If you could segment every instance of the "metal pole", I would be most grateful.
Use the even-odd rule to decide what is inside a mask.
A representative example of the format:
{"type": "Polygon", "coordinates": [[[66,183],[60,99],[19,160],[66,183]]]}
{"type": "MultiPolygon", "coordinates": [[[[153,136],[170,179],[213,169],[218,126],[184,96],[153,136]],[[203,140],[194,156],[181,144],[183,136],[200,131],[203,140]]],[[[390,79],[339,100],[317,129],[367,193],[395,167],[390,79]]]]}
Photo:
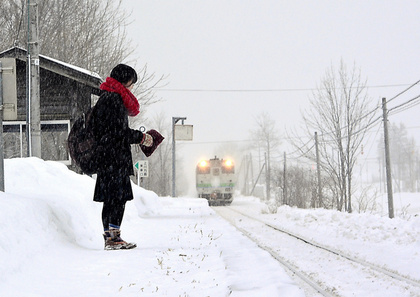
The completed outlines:
{"type": "Polygon", "coordinates": [[[25,130],[27,145],[27,157],[31,157],[32,155],[31,142],[32,144],[30,128],[31,126],[31,107],[30,109],[31,103],[31,69],[30,64],[31,59],[29,50],[28,49],[27,64],[27,71],[26,84],[27,82],[26,89],[26,126],[25,130]]]}
{"type": "Polygon", "coordinates": [[[266,200],[270,200],[269,194],[270,196],[269,185],[270,187],[269,182],[268,166],[267,159],[267,154],[265,151],[264,155],[264,159],[265,163],[263,164],[267,165],[265,167],[265,175],[266,181],[265,179],[266,185],[266,200]]]}
{"type": "Polygon", "coordinates": [[[250,193],[250,196],[252,196],[255,188],[263,171],[266,165],[267,164],[263,163],[262,167],[256,180],[250,193]]]}
{"type": "Polygon", "coordinates": [[[0,191],[4,192],[5,191],[5,187],[4,178],[5,180],[4,173],[4,149],[3,128],[3,89],[2,68],[2,63],[0,60],[0,191]]]}
{"type": "Polygon", "coordinates": [[[176,122],[174,117],[172,117],[172,197],[175,197],[176,193],[175,187],[176,183],[175,176],[176,176],[175,159],[176,161],[175,144],[175,130],[174,132],[176,122]]]}
{"type": "Polygon", "coordinates": [[[184,124],[184,120],[186,120],[186,117],[172,117],[172,197],[176,197],[176,157],[175,138],[175,124],[180,120],[182,120],[182,124],[184,124]]]}
{"type": "Polygon", "coordinates": [[[286,156],[286,152],[284,152],[284,165],[283,182],[283,204],[288,205],[287,194],[287,171],[286,156]]]}
{"type": "Polygon", "coordinates": [[[29,20],[28,29],[29,29],[28,36],[29,70],[30,86],[29,84],[30,96],[30,104],[29,108],[30,112],[28,116],[30,125],[28,127],[30,135],[30,155],[41,158],[41,136],[40,113],[40,101],[39,56],[38,26],[38,6],[35,0],[29,0],[28,13],[28,22],[29,20]]]}
{"type": "Polygon", "coordinates": [[[249,166],[249,157],[247,154],[245,157],[245,171],[244,182],[244,186],[243,193],[246,195],[248,195],[248,182],[249,166]]]}
{"type": "Polygon", "coordinates": [[[268,141],[267,146],[267,197],[269,201],[271,198],[271,165],[270,161],[271,157],[270,144],[268,141]]]}
{"type": "MultiPolygon", "coordinates": [[[[25,131],[27,147],[27,157],[30,157],[32,153],[31,152],[31,143],[30,122],[30,110],[31,86],[31,78],[30,69],[31,71],[30,65],[31,61],[29,44],[30,40],[30,20],[29,22],[30,14],[30,0],[27,0],[27,33],[28,31],[27,38],[27,49],[26,72],[26,124],[25,131]]],[[[23,147],[22,143],[20,147],[23,147]]]]}
{"type": "MultiPolygon", "coordinates": [[[[320,160],[318,142],[318,137],[317,132],[315,132],[315,136],[316,154],[317,171],[318,187],[318,200],[319,204],[318,207],[322,205],[322,199],[323,201],[322,194],[321,179],[320,160]]],[[[317,207],[316,205],[315,207],[317,207]]]]}
{"type": "Polygon", "coordinates": [[[386,170],[387,189],[388,201],[389,218],[394,218],[393,196],[392,183],[391,169],[390,154],[389,148],[388,127],[387,111],[386,102],[386,98],[382,98],[383,115],[384,129],[385,154],[386,170]]]}

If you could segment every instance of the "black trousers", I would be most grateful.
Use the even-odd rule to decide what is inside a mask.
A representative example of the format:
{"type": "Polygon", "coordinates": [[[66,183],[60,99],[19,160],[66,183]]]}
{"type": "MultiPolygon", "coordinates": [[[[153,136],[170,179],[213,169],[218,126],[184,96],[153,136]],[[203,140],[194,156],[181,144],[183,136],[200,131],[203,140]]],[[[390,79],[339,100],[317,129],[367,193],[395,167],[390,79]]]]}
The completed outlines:
{"type": "Polygon", "coordinates": [[[113,200],[104,202],[103,206],[102,215],[102,221],[104,229],[104,230],[108,230],[109,228],[109,224],[120,226],[124,215],[126,200],[115,199],[113,200]]]}

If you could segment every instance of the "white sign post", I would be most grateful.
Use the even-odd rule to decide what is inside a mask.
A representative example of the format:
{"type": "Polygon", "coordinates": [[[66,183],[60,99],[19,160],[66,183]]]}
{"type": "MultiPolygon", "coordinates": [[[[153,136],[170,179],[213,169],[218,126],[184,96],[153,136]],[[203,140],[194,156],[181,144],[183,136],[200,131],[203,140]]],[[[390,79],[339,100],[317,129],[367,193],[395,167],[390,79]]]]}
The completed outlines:
{"type": "Polygon", "coordinates": [[[176,163],[176,159],[175,146],[176,140],[184,140],[191,141],[193,138],[193,126],[191,125],[184,125],[184,120],[186,120],[186,117],[172,117],[172,197],[176,197],[176,163]],[[182,125],[176,125],[178,121],[182,120],[182,125]]]}
{"type": "Polygon", "coordinates": [[[134,165],[138,172],[138,186],[140,186],[140,178],[143,177],[148,177],[149,175],[148,161],[146,160],[140,160],[136,162],[135,165],[134,165]]]}

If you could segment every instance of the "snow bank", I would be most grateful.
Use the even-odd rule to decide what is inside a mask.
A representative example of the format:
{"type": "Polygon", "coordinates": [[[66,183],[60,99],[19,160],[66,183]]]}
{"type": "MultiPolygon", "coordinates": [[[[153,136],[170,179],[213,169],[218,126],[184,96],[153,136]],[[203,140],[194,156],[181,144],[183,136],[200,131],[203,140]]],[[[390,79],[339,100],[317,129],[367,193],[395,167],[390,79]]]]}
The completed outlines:
{"type": "MultiPolygon", "coordinates": [[[[0,275],[4,275],[18,271],[32,257],[44,250],[54,248],[63,243],[76,244],[88,248],[94,248],[102,245],[102,239],[96,235],[102,232],[102,226],[100,218],[102,204],[92,202],[95,180],[88,176],[75,173],[62,164],[57,162],[44,161],[37,158],[5,159],[5,192],[0,192],[0,233],[5,240],[0,240],[0,264],[0,275]]],[[[127,206],[127,216],[151,215],[157,212],[159,208],[158,196],[152,192],[133,186],[134,204],[127,206]]]]}

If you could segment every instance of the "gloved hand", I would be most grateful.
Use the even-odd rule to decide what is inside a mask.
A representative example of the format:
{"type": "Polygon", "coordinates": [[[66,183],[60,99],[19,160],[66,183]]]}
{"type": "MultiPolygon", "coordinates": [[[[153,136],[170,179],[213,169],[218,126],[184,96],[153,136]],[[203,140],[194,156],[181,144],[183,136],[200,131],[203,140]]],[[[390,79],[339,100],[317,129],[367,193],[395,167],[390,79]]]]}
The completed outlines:
{"type": "Polygon", "coordinates": [[[151,147],[153,144],[153,140],[152,136],[147,133],[144,133],[143,136],[143,138],[140,144],[145,146],[147,147],[151,147]]]}

